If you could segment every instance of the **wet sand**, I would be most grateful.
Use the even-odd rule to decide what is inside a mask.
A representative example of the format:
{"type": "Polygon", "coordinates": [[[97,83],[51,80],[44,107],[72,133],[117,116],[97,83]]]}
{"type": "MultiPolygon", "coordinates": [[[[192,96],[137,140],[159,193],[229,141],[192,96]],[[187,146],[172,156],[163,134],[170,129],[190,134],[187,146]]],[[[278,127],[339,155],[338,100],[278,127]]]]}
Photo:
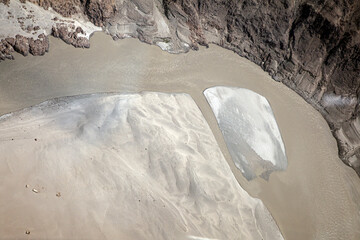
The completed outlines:
{"type": "Polygon", "coordinates": [[[25,57],[15,54],[16,61],[0,62],[0,115],[34,105],[48,99],[65,96],[99,92],[137,92],[141,91],[184,92],[191,94],[208,122],[225,157],[238,181],[252,196],[260,198],[268,208],[274,217],[286,239],[360,239],[360,180],[352,169],[344,165],[337,156],[337,146],[328,126],[320,114],[295,93],[280,83],[274,81],[256,65],[231,52],[212,45],[209,49],[202,48],[198,51],[186,54],[174,55],[162,51],[157,46],[150,46],[133,39],[128,39],[115,42],[103,33],[98,33],[93,36],[90,49],[76,49],[56,39],[51,38],[50,52],[42,57],[25,57]],[[272,173],[268,182],[261,178],[248,182],[236,168],[231,159],[213,114],[202,93],[204,89],[215,85],[236,86],[250,89],[266,97],[271,105],[285,144],[288,161],[288,170],[272,173]]]}

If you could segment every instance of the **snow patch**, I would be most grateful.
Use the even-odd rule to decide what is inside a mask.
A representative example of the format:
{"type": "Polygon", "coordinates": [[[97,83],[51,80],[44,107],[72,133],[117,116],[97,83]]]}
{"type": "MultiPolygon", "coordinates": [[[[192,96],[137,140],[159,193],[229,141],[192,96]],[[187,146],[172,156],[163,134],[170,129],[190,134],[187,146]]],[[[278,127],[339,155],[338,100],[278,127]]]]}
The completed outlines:
{"type": "Polygon", "coordinates": [[[325,93],[321,100],[324,107],[332,107],[336,106],[341,107],[345,107],[353,105],[355,105],[358,103],[357,100],[356,96],[345,96],[337,95],[333,93],[325,93]]]}
{"type": "Polygon", "coordinates": [[[160,47],[163,51],[170,51],[172,49],[172,45],[171,43],[161,42],[157,42],[156,45],[160,47]]]}
{"type": "Polygon", "coordinates": [[[244,176],[249,180],[259,175],[267,179],[271,171],[276,170],[284,170],[287,166],[287,160],[284,145],[274,116],[271,108],[266,98],[248,89],[224,87],[214,87],[203,91],[213,111],[223,135],[228,148],[236,167],[240,169],[244,176]]]}

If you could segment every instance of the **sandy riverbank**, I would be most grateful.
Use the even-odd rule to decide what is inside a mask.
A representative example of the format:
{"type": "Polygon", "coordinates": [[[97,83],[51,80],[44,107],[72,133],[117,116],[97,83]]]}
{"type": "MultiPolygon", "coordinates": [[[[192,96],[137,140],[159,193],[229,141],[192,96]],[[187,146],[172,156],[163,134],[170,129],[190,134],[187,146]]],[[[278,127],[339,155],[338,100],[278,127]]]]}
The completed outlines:
{"type": "Polygon", "coordinates": [[[0,218],[0,232],[2,238],[23,238],[26,231],[30,231],[30,238],[35,239],[88,239],[155,240],[212,239],[283,240],[278,227],[261,200],[250,197],[239,185],[224,158],[209,127],[196,104],[188,94],[146,93],[137,94],[93,94],[50,100],[36,106],[0,118],[0,192],[5,193],[0,200],[0,212],[5,218],[0,218]]]}
{"type": "Polygon", "coordinates": [[[136,40],[130,39],[113,42],[110,37],[98,32],[91,40],[91,49],[75,49],[51,37],[50,52],[42,57],[23,57],[17,54],[15,61],[0,62],[0,115],[39,103],[50,98],[96,92],[137,92],[141,91],[184,92],[189,93],[199,106],[210,126],[220,146],[223,153],[240,184],[253,196],[261,198],[274,217],[286,239],[360,239],[360,180],[352,169],[345,166],[337,156],[336,143],[324,119],[299,96],[283,85],[274,81],[257,66],[231,52],[215,46],[186,54],[172,55],[162,51],[157,47],[143,44],[136,40]],[[204,89],[217,85],[237,86],[250,89],[266,97],[271,105],[285,144],[288,160],[288,169],[284,172],[272,173],[268,182],[261,179],[247,182],[233,164],[213,114],[202,93],[204,89]]]}

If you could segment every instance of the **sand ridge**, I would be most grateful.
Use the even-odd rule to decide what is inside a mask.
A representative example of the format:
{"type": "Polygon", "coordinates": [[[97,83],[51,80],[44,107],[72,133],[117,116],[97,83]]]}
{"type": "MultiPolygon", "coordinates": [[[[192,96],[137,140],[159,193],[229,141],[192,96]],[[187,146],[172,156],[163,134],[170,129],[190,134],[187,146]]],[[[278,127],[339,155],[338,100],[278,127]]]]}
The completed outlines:
{"type": "Polygon", "coordinates": [[[147,93],[138,94],[95,94],[47,101],[37,106],[7,115],[0,119],[0,162],[1,180],[0,192],[5,193],[0,201],[0,213],[7,218],[0,218],[0,231],[3,238],[22,238],[28,230],[32,238],[139,239],[186,239],[194,236],[215,239],[283,239],[274,221],[261,200],[250,197],[247,192],[240,187],[225,160],[210,129],[194,101],[186,94],[147,93]],[[65,222],[72,222],[70,226],[65,222]]]}

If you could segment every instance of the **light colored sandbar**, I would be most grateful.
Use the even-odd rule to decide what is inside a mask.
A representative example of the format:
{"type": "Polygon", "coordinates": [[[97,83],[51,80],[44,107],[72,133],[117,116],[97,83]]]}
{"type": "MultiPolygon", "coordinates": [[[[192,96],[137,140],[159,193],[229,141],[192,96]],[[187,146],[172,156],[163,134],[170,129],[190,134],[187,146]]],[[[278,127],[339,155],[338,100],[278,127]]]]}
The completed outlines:
{"type": "Polygon", "coordinates": [[[253,198],[239,186],[220,150],[212,133],[196,104],[188,94],[171,94],[147,92],[140,94],[92,94],[47,101],[37,106],[4,116],[0,120],[0,183],[0,207],[0,231],[3,238],[23,238],[26,230],[30,231],[32,238],[43,239],[175,239],[188,239],[193,236],[212,239],[249,239],[283,240],[278,228],[261,200],[253,198]]]}
{"type": "Polygon", "coordinates": [[[75,49],[56,39],[50,38],[50,52],[43,57],[23,57],[17,54],[15,61],[0,62],[0,114],[20,109],[56,97],[98,92],[137,92],[143,90],[165,92],[188,92],[199,106],[210,126],[231,168],[240,184],[253,196],[261,198],[274,217],[286,239],[360,239],[360,214],[360,180],[352,169],[345,166],[337,156],[337,145],[325,121],[320,114],[295,93],[280,83],[275,82],[257,66],[231,52],[212,45],[209,49],[202,48],[197,52],[189,52],[188,54],[172,55],[162,51],[156,46],[150,46],[131,39],[114,42],[110,37],[97,32],[92,39],[90,49],[75,49]],[[273,173],[268,182],[261,179],[247,182],[232,162],[214,116],[202,93],[207,87],[221,85],[248,88],[266,97],[270,103],[284,141],[288,160],[288,167],[286,171],[273,173]]]}

